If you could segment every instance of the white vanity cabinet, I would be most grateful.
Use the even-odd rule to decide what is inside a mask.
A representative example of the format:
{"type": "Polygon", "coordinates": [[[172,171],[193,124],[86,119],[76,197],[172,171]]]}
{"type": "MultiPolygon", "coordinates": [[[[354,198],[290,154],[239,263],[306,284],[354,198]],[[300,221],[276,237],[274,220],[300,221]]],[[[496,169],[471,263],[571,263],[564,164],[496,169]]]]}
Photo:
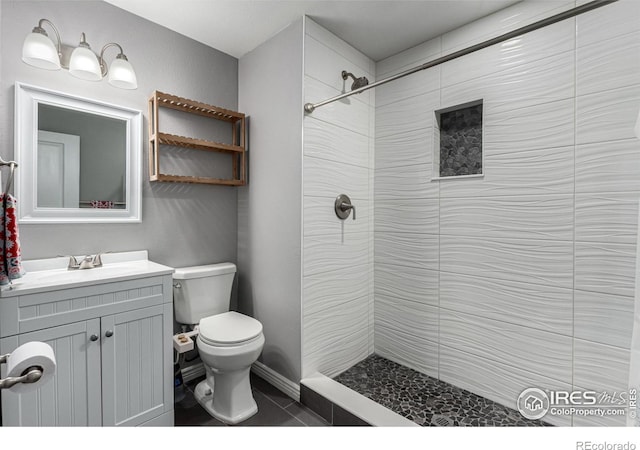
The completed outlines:
{"type": "Polygon", "coordinates": [[[61,277],[71,277],[72,282],[45,286],[46,282],[29,284],[29,274],[19,283],[14,283],[14,289],[0,291],[0,354],[9,353],[20,345],[32,341],[44,341],[53,347],[57,362],[57,369],[53,380],[31,393],[18,394],[8,390],[1,391],[3,426],[108,426],[173,425],[173,381],[172,338],[173,316],[171,268],[147,261],[121,264],[122,271],[116,269],[118,264],[68,274],[61,270],[61,277]],[[99,270],[110,268],[101,276],[99,270]]]}

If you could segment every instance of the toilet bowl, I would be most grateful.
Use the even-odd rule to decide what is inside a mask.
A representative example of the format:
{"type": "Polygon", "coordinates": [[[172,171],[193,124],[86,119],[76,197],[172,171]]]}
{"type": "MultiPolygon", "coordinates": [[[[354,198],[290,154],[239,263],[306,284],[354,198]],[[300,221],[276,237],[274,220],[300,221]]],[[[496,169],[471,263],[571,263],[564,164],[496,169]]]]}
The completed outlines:
{"type": "Polygon", "coordinates": [[[197,385],[195,391],[196,400],[214,417],[228,424],[235,424],[243,421],[257,413],[258,409],[252,394],[250,382],[250,368],[261,353],[265,341],[262,331],[262,326],[259,321],[236,312],[228,312],[208,317],[201,320],[199,326],[199,333],[196,343],[205,368],[206,378],[197,385]]]}
{"type": "Polygon", "coordinates": [[[196,386],[195,397],[210,415],[228,424],[234,424],[244,421],[256,413],[258,409],[252,394],[250,382],[250,368],[260,355],[265,341],[262,325],[258,320],[234,311],[229,311],[231,292],[236,266],[230,263],[222,263],[174,269],[174,309],[176,322],[198,327],[196,343],[200,357],[205,368],[206,378],[196,386]]]}

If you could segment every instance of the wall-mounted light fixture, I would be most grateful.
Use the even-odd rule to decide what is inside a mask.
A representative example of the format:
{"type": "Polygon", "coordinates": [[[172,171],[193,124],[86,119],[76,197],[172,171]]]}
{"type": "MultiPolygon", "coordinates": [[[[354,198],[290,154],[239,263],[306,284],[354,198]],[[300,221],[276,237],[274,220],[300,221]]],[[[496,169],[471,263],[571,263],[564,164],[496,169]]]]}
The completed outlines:
{"type": "Polygon", "coordinates": [[[68,65],[63,64],[63,58],[62,45],[59,33],[55,26],[48,19],[41,19],[38,24],[25,39],[22,52],[22,60],[26,63],[35,67],[51,70],[67,69],[71,75],[84,80],[97,81],[101,80],[108,74],[108,82],[113,86],[124,89],[137,89],[137,80],[135,72],[124,53],[122,47],[116,43],[108,43],[102,48],[99,57],[91,50],[84,33],[82,33],[80,42],[70,55],[68,65]],[[119,52],[108,68],[104,56],[105,51],[111,47],[117,47],[119,52]],[[56,44],[51,40],[43,27],[44,23],[50,25],[56,36],[56,44]]]}

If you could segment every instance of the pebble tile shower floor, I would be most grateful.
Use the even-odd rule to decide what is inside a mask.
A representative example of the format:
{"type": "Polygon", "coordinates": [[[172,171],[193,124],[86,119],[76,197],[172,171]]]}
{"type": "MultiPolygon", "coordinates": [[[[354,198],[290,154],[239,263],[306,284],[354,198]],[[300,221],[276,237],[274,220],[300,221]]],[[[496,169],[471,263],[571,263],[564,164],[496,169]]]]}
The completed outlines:
{"type": "Polygon", "coordinates": [[[422,426],[551,426],[539,420],[528,420],[521,416],[519,412],[465,390],[398,364],[376,355],[372,355],[336,377],[335,380],[366,397],[422,426]]]}

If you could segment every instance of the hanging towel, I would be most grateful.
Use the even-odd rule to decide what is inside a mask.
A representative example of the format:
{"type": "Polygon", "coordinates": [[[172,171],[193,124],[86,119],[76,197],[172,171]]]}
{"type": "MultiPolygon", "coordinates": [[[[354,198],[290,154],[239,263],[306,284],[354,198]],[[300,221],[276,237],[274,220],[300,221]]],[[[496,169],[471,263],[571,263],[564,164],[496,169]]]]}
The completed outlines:
{"type": "Polygon", "coordinates": [[[0,247],[0,259],[2,263],[0,269],[0,285],[8,284],[11,280],[19,278],[24,274],[21,262],[21,253],[18,234],[16,207],[17,200],[10,194],[0,194],[0,198],[2,206],[2,212],[0,220],[0,240],[2,244],[0,247]]]}

